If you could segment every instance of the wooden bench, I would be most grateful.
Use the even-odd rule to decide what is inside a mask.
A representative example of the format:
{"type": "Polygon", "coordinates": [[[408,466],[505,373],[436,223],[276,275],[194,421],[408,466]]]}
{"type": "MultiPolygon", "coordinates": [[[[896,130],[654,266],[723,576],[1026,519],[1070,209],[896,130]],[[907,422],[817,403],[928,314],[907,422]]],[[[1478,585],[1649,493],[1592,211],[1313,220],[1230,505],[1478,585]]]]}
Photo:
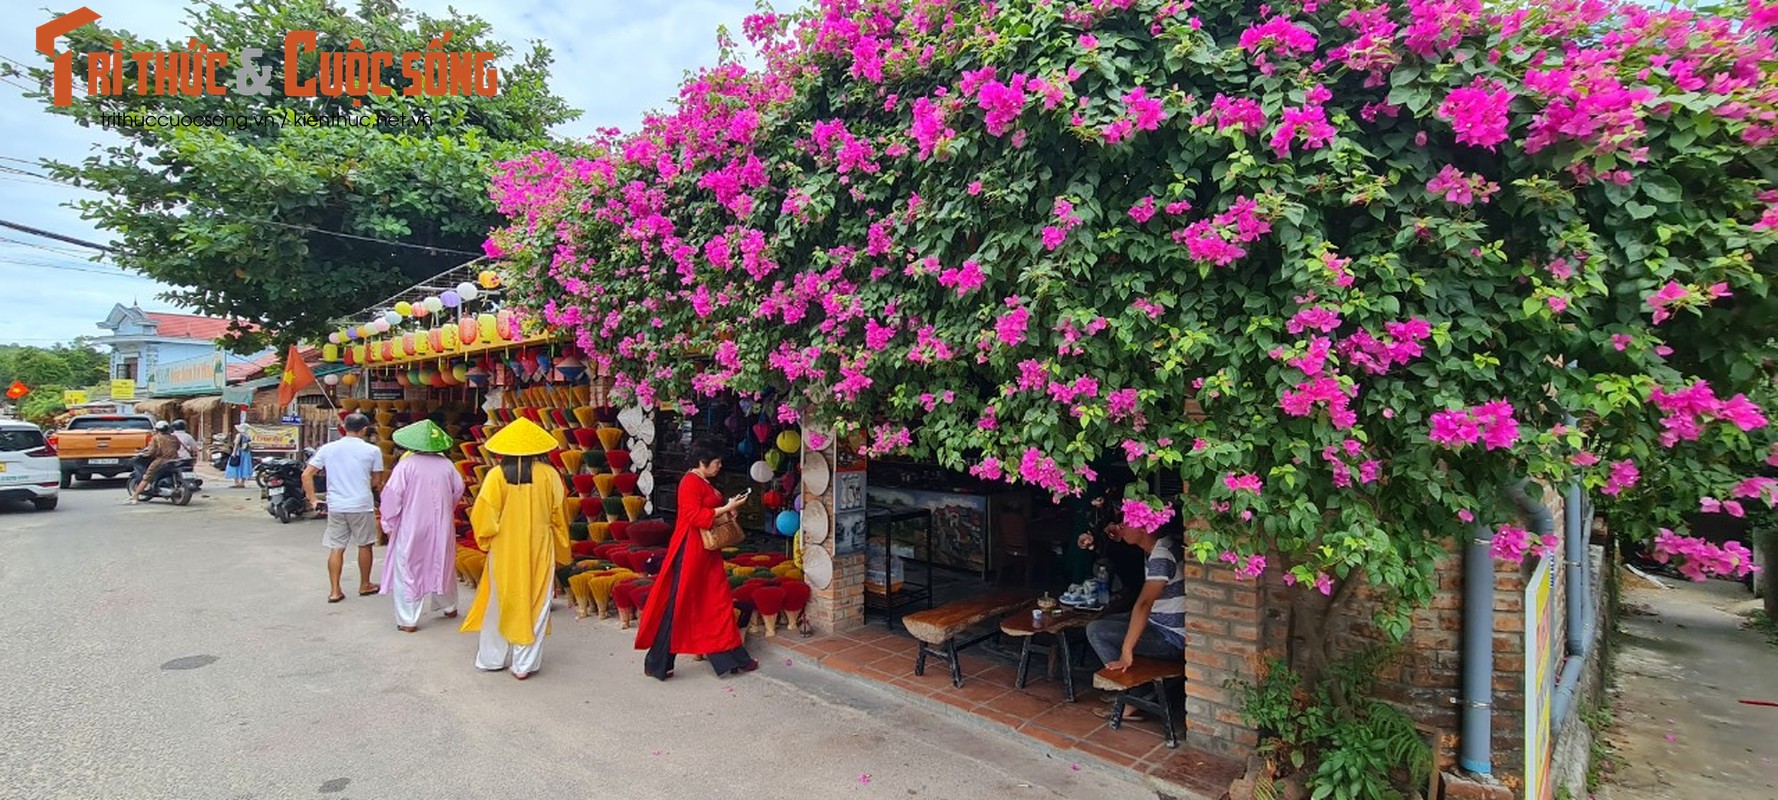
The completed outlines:
{"type": "Polygon", "coordinates": [[[1122,672],[1103,669],[1094,674],[1093,687],[1103,691],[1116,692],[1109,726],[1113,729],[1120,728],[1125,707],[1132,706],[1159,717],[1163,723],[1165,743],[1168,748],[1177,748],[1183,732],[1183,720],[1175,721],[1172,706],[1167,697],[1165,684],[1168,680],[1184,678],[1183,658],[1178,661],[1136,657],[1131,665],[1122,672]],[[1154,691],[1154,699],[1133,696],[1130,691],[1150,684],[1154,691]]]}
{"type": "Polygon", "coordinates": [[[963,679],[958,653],[997,635],[999,631],[995,629],[960,644],[956,639],[968,629],[986,620],[999,617],[1030,602],[1032,598],[1027,593],[1006,591],[954,602],[904,616],[901,623],[920,642],[913,674],[923,676],[928,656],[940,658],[950,663],[953,686],[961,687],[963,679]]]}

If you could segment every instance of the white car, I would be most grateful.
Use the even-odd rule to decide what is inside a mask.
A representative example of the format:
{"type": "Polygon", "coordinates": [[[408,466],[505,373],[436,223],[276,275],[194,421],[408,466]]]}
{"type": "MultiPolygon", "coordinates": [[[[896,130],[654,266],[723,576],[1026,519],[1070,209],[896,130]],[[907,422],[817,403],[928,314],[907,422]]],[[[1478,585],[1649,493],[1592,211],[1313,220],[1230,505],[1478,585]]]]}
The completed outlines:
{"type": "Polygon", "coordinates": [[[39,427],[33,424],[11,420],[0,420],[0,503],[28,500],[40,511],[52,510],[57,507],[61,474],[60,460],[39,427]]]}

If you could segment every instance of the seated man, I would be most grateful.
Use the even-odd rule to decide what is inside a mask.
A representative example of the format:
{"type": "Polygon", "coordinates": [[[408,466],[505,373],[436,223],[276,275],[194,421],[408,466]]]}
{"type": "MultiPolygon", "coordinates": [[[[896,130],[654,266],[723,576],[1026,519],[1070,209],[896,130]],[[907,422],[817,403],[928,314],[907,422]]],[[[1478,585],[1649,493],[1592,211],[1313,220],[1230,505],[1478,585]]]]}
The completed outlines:
{"type": "MultiPolygon", "coordinates": [[[[1109,670],[1120,671],[1129,667],[1136,656],[1183,662],[1185,646],[1185,597],[1181,565],[1183,557],[1182,526],[1174,520],[1153,533],[1119,522],[1107,526],[1106,531],[1110,540],[1139,548],[1146,556],[1145,579],[1130,614],[1112,615],[1089,623],[1086,629],[1087,641],[1109,670]]],[[[1126,710],[1124,720],[1139,721],[1145,718],[1140,713],[1126,710]]]]}

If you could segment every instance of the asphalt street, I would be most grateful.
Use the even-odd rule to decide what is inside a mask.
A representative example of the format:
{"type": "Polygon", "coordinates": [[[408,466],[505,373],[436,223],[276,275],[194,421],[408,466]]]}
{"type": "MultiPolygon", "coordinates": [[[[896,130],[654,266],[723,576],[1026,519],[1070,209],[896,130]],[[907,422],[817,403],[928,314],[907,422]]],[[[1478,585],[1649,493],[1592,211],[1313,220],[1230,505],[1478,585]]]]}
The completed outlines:
{"type": "MultiPolygon", "coordinates": [[[[663,684],[644,677],[631,634],[612,622],[578,621],[559,604],[539,675],[527,681],[473,669],[474,636],[433,615],[415,635],[397,632],[387,597],[357,597],[328,605],[320,521],[279,524],[260,508],[257,489],[234,490],[215,479],[189,508],[159,501],[130,507],[118,482],[89,483],[64,491],[58,511],[34,512],[27,504],[0,508],[0,629],[6,644],[0,680],[0,798],[425,798],[904,798],[1153,798],[1155,794],[1115,775],[1078,767],[1033,745],[899,703],[890,695],[775,658],[762,646],[760,672],[725,680],[683,658],[675,679],[663,684]]],[[[358,575],[349,560],[343,584],[355,588],[358,575]]]]}

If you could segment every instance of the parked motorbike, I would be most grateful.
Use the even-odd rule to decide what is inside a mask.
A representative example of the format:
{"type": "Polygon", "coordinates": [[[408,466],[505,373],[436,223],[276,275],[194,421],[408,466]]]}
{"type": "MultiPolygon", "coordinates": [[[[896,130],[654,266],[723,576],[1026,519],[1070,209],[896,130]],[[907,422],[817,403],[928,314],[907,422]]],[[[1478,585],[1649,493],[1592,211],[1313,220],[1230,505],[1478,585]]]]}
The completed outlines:
{"type": "Polygon", "coordinates": [[[159,471],[154,481],[146,491],[138,496],[138,500],[167,499],[177,506],[186,506],[196,496],[202,485],[202,480],[193,470],[195,463],[192,459],[182,459],[170,463],[159,471]]]}
{"type": "Polygon", "coordinates": [[[212,467],[220,471],[224,469],[231,452],[229,437],[227,434],[217,433],[211,437],[209,462],[212,467]]]}
{"type": "MultiPolygon", "coordinates": [[[[308,498],[304,490],[301,477],[309,457],[313,455],[313,448],[303,450],[301,459],[283,458],[266,458],[258,461],[254,473],[256,483],[261,486],[268,513],[284,524],[308,514],[308,498]]],[[[317,476],[317,492],[324,491],[317,476]]]]}

